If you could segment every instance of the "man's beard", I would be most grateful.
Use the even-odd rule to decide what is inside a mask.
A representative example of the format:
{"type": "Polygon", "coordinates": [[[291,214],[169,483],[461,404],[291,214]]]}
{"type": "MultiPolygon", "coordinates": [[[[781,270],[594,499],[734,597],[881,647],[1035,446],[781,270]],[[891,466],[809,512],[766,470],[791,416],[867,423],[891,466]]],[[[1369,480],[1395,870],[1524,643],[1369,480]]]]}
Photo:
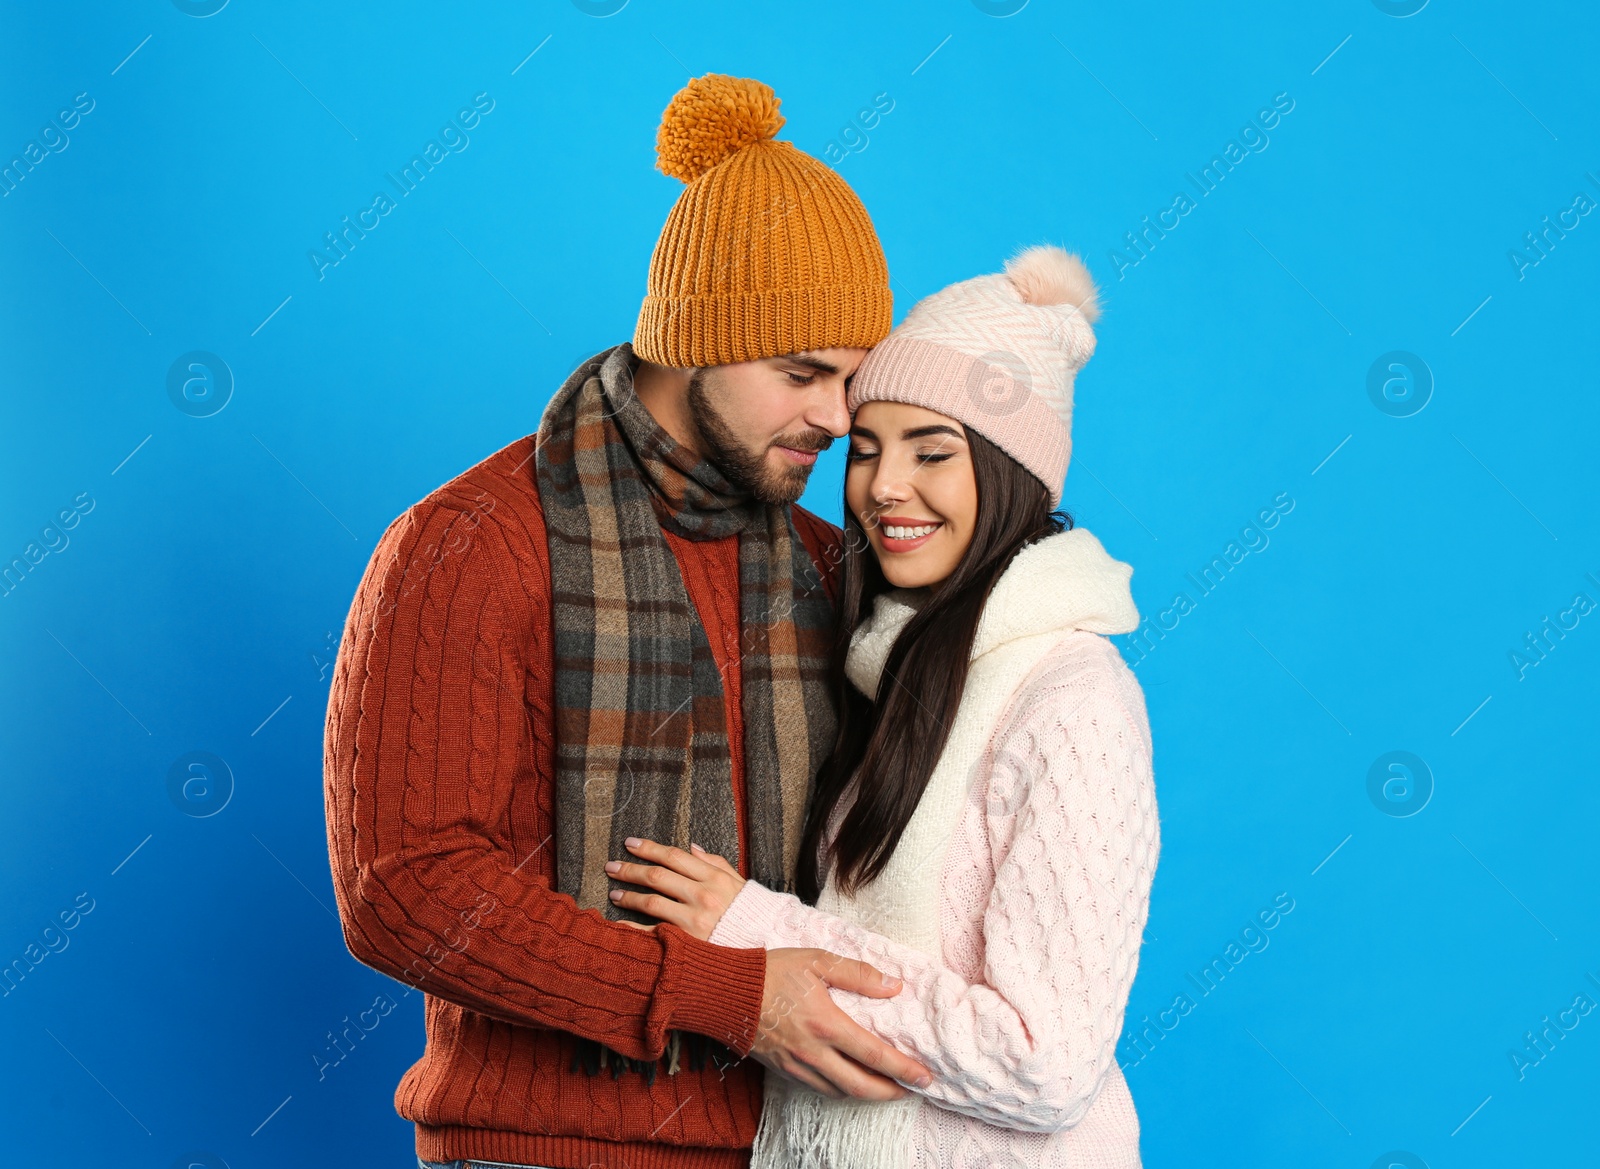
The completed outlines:
{"type": "Polygon", "coordinates": [[[803,493],[813,466],[792,465],[775,470],[769,466],[766,455],[777,444],[801,451],[822,451],[832,445],[833,437],[820,429],[811,429],[791,435],[780,435],[762,448],[754,449],[742,443],[712,404],[706,380],[707,367],[694,369],[689,379],[687,401],[691,417],[706,448],[702,454],[721,471],[731,484],[765,504],[778,505],[795,503],[803,493]]]}

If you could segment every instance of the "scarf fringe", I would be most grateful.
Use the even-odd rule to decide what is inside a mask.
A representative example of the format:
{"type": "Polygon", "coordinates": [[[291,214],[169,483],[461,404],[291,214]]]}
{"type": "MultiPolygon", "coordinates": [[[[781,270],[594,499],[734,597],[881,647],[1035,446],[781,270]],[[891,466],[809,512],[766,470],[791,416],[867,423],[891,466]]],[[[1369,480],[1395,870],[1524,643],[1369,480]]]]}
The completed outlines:
{"type": "Polygon", "coordinates": [[[581,1071],[593,1077],[609,1069],[613,1079],[619,1079],[625,1071],[642,1075],[651,1087],[665,1062],[665,1074],[676,1075],[686,1063],[691,1071],[702,1072],[709,1061],[719,1072],[743,1061],[727,1046],[711,1038],[694,1033],[673,1030],[668,1032],[666,1048],[661,1058],[653,1060],[639,1059],[623,1056],[598,1041],[577,1036],[569,1071],[573,1073],[581,1071]]]}
{"type": "Polygon", "coordinates": [[[752,1148],[751,1169],[904,1169],[914,1163],[915,1127],[923,1099],[915,1095],[885,1102],[828,1098],[784,1077],[767,1076],[765,1097],[752,1148]]]}

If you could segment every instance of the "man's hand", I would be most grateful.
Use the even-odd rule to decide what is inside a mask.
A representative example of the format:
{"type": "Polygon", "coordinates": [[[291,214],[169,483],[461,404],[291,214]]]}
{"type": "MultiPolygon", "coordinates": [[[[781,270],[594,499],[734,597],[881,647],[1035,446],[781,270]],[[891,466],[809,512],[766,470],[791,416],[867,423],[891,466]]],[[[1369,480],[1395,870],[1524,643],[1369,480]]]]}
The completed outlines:
{"type": "Polygon", "coordinates": [[[924,1088],[933,1080],[928,1069],[862,1028],[831,1000],[830,986],[877,998],[891,998],[903,988],[900,979],[889,979],[869,964],[816,949],[787,948],[768,951],[762,1014],[751,1055],[765,1065],[828,1096],[878,1100],[898,1099],[909,1094],[899,1081],[924,1088]]]}

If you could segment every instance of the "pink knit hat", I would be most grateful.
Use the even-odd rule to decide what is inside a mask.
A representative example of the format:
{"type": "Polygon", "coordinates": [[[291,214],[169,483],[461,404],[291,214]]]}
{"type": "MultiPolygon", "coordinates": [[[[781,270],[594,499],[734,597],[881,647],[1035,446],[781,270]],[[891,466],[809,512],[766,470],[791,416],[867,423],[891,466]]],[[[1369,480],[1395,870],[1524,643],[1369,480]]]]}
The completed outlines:
{"type": "Polygon", "coordinates": [[[1042,244],[1025,249],[1005,263],[1005,271],[957,282],[919,301],[896,328],[866,356],[852,379],[847,403],[853,414],[865,401],[886,400],[919,406],[954,418],[999,446],[1045,483],[1053,507],[1059,505],[1071,449],[1070,428],[1074,379],[1097,344],[1090,325],[1100,317],[1096,287],[1082,259],[1058,247],[1042,244]]]}

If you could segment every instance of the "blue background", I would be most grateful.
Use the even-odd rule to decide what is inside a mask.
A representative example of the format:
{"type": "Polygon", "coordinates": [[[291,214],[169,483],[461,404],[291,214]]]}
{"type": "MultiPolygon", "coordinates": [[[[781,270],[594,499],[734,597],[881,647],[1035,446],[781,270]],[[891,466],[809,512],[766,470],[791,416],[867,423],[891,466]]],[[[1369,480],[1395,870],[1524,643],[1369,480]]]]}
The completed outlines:
{"type": "MultiPolygon", "coordinates": [[[[578,360],[631,334],[656,233],[681,186],[652,169],[659,112],[691,74],[759,76],[783,98],[786,139],[837,164],[872,212],[890,262],[898,320],[916,299],[1045,240],[1082,253],[1106,294],[1097,355],[1080,377],[1066,507],[1134,571],[1145,639],[1118,638],[1149,698],[1164,845],[1127,1033],[1154,1024],[1147,1051],[1122,1043],[1149,1166],[1375,1164],[1575,1164],[1595,1150],[1600,1014],[1574,1015],[1539,1061],[1524,1040],[1584,994],[1600,1003],[1594,831],[1600,613],[1578,614],[1575,596],[1600,597],[1593,445],[1600,216],[1586,216],[1519,266],[1509,254],[1600,182],[1594,9],[1571,1],[1536,12],[1436,0],[1406,17],[1369,3],[1187,5],[973,4],[630,3],[603,17],[569,3],[333,5],[235,0],[207,19],[149,0],[101,10],[6,3],[0,161],[14,157],[80,92],[94,107],[0,203],[4,362],[0,563],[24,562],[0,596],[6,775],[0,961],[59,945],[0,1000],[8,1161],[163,1166],[201,1150],[229,1165],[408,1164],[412,1138],[391,1097],[424,1038],[416,993],[319,1080],[327,1033],[396,985],[347,956],[334,915],[323,822],[320,758],[330,659],[359,576],[383,528],[416,498],[535,427],[545,400],[578,360]],[[480,92],[495,106],[418,188],[321,277],[311,254],[480,92]],[[235,382],[224,409],[202,418],[176,408],[168,370],[198,349],[235,382]],[[1294,107],[1210,194],[1190,182],[1279,93],[1294,107]],[[1208,995],[1191,980],[1282,893],[1294,906],[1235,967],[1208,995]],[[169,770],[195,751],[214,753],[213,787],[169,793],[169,770]],[[1520,672],[1510,653],[1563,610],[1577,623],[1520,672]],[[1183,190],[1197,206],[1137,252],[1125,241],[1183,190]],[[1372,796],[1368,771],[1392,750],[1419,757],[1410,774],[1372,796]],[[851,119],[881,93],[895,104],[863,137],[851,119]],[[81,894],[94,907],[65,932],[46,932],[81,894]],[[1287,500],[1269,531],[1248,525],[1287,500]]],[[[838,517],[841,447],[818,470],[806,502],[838,517]]]]}

